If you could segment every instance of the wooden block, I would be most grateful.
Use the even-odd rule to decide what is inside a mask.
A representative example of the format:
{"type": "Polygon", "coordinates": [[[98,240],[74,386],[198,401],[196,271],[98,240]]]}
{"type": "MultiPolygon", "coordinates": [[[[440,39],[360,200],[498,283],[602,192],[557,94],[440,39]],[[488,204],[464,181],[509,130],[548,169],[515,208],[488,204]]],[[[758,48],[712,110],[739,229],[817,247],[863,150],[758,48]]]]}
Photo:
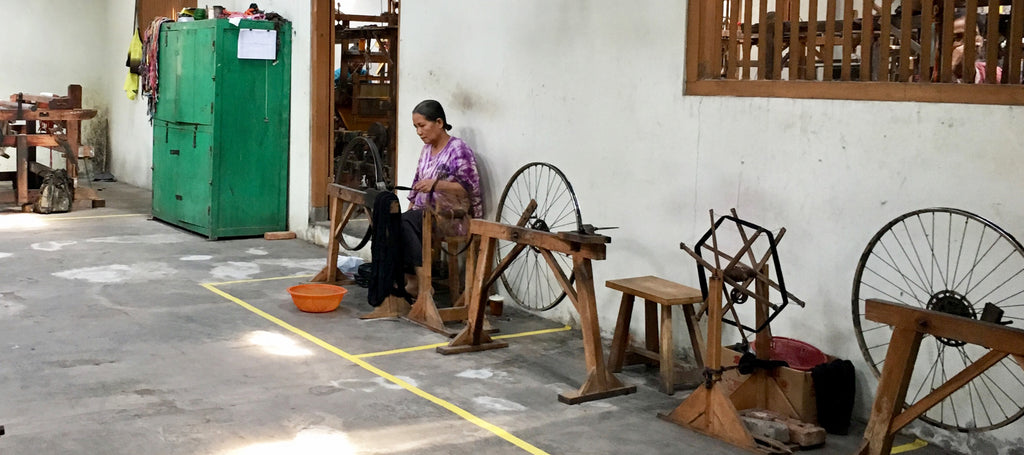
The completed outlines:
{"type": "Polygon", "coordinates": [[[825,443],[826,435],[824,428],[792,419],[785,419],[783,421],[789,429],[789,438],[792,443],[798,444],[802,447],[808,447],[817,446],[825,443]]]}
{"type": "Polygon", "coordinates": [[[264,235],[265,240],[278,240],[295,239],[297,234],[291,231],[279,231],[277,232],[266,232],[264,235]]]}

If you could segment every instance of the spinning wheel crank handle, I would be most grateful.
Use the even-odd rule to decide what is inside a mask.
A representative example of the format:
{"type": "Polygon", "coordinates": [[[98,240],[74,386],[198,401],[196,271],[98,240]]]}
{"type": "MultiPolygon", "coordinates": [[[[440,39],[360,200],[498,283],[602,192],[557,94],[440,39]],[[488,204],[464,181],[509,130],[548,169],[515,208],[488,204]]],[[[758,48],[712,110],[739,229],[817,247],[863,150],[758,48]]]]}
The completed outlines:
{"type": "MultiPolygon", "coordinates": [[[[709,270],[716,271],[716,267],[705,260],[684,243],[680,243],[680,248],[687,252],[699,264],[709,270]]],[[[749,297],[759,298],[756,294],[750,291],[723,274],[722,279],[725,283],[729,285],[734,289],[749,297]]],[[[787,291],[787,297],[793,302],[801,307],[805,307],[805,303],[787,291]]],[[[769,281],[772,287],[776,287],[773,283],[769,281]]]]}
{"type": "Polygon", "coordinates": [[[618,227],[596,227],[590,224],[583,224],[580,229],[579,233],[591,235],[595,234],[597,230],[601,230],[618,229],[618,227]]]}

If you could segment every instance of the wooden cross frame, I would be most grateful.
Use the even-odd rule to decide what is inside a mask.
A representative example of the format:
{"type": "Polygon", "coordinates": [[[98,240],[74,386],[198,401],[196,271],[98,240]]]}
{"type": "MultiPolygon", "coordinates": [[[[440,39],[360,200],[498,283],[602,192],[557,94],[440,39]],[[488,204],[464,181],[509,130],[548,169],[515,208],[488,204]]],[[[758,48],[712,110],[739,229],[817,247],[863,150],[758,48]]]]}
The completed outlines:
{"type": "Polygon", "coordinates": [[[591,260],[603,260],[609,238],[605,236],[570,232],[552,233],[522,227],[535,209],[536,203],[531,201],[518,226],[474,219],[470,223],[470,234],[478,237],[479,252],[469,288],[469,309],[467,326],[446,346],[438,347],[437,351],[445,355],[508,347],[506,342],[493,340],[484,329],[484,314],[486,291],[521,252],[528,247],[538,249],[553,272],[556,279],[579,313],[582,327],[586,366],[588,378],[576,392],[559,394],[559,402],[573,404],[636,392],[636,386],[625,385],[608,370],[603,355],[596,307],[591,260]],[[553,252],[569,255],[572,259],[575,287],[557,265],[553,252]],[[498,240],[514,242],[516,246],[494,267],[495,246],[498,240]]]}
{"type": "Polygon", "coordinates": [[[1006,327],[1002,325],[869,298],[865,304],[865,317],[870,320],[890,325],[893,329],[871,414],[858,455],[878,455],[890,453],[895,434],[912,421],[1009,355],[1024,369],[1024,330],[1006,327]],[[987,347],[988,352],[915,403],[903,408],[922,338],[925,334],[987,347]]]}
{"type": "MultiPolygon", "coordinates": [[[[760,446],[741,420],[739,410],[754,408],[771,410],[792,418],[802,418],[778,382],[773,370],[756,369],[730,394],[726,392],[721,380],[722,368],[722,320],[724,312],[732,308],[732,304],[723,307],[724,286],[727,282],[734,289],[752,297],[755,304],[755,327],[762,328],[756,332],[755,349],[758,360],[769,360],[771,342],[769,289],[778,285],[769,278],[768,254],[758,260],[750,250],[757,237],[757,233],[748,237],[741,224],[737,224],[743,245],[733,257],[719,250],[714,215],[711,211],[711,251],[714,255],[714,263],[709,262],[684,244],[680,246],[696,260],[699,265],[710,271],[706,307],[708,317],[704,358],[705,372],[705,384],[699,387],[682,403],[668,414],[659,414],[660,418],[694,430],[746,449],[761,450],[760,446]],[[732,268],[746,255],[751,263],[745,277],[729,278],[732,268]],[[755,283],[753,293],[745,289],[751,280],[755,283]],[[729,262],[723,268],[720,258],[729,262]]],[[[736,319],[736,327],[742,327],[736,319]]]]}

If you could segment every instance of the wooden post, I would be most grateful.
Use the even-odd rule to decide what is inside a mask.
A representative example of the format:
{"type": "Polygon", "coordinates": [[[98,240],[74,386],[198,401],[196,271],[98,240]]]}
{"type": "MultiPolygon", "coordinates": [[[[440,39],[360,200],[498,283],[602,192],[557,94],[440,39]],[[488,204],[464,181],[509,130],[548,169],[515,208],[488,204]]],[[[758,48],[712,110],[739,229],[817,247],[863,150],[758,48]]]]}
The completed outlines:
{"type": "Polygon", "coordinates": [[[907,328],[896,328],[893,332],[884,365],[893,367],[883,368],[882,376],[879,383],[869,422],[864,434],[864,441],[859,454],[864,455],[878,455],[889,454],[895,434],[889,432],[889,424],[902,408],[923,334],[907,328]]]}
{"type": "Polygon", "coordinates": [[[494,261],[494,253],[496,242],[495,238],[488,236],[481,236],[473,278],[469,288],[466,292],[469,296],[468,320],[466,325],[447,346],[438,347],[437,352],[446,355],[502,348],[509,346],[507,342],[492,340],[484,329],[484,312],[487,286],[485,282],[490,274],[491,268],[494,261]]]}
{"type": "Polygon", "coordinates": [[[23,134],[16,135],[16,180],[17,193],[16,200],[17,204],[23,207],[29,204],[28,197],[28,153],[27,136],[23,134]]]}
{"type": "MultiPolygon", "coordinates": [[[[757,443],[741,421],[736,407],[724,391],[720,381],[714,379],[698,388],[677,407],[668,414],[658,414],[660,418],[722,440],[736,446],[752,450],[757,448],[757,443]]],[[[721,369],[722,350],[721,337],[721,328],[723,281],[717,269],[708,280],[708,337],[706,346],[705,367],[713,373],[721,369]]]]}

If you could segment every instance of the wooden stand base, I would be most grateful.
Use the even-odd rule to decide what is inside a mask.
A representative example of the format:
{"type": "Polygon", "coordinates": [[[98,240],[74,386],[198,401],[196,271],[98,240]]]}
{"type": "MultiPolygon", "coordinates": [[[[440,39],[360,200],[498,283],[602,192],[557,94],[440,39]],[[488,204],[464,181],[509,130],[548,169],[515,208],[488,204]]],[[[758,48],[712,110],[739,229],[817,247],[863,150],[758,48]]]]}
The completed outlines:
{"type": "Polygon", "coordinates": [[[720,384],[716,383],[709,389],[702,386],[697,388],[686,400],[669,414],[658,414],[659,418],[724,441],[739,447],[754,450],[758,449],[758,445],[739,417],[738,411],[731,400],[725,395],[720,384]]]}
{"type": "Polygon", "coordinates": [[[599,381],[597,380],[600,376],[593,369],[586,382],[575,392],[562,393],[558,395],[558,400],[563,403],[572,405],[621,395],[625,395],[635,393],[638,388],[634,385],[625,385],[609,372],[605,372],[603,380],[599,381]]]}
{"type": "Polygon", "coordinates": [[[404,317],[410,312],[411,306],[403,298],[395,296],[388,296],[382,304],[369,313],[359,316],[360,319],[372,319],[395,318],[404,317]]]}

